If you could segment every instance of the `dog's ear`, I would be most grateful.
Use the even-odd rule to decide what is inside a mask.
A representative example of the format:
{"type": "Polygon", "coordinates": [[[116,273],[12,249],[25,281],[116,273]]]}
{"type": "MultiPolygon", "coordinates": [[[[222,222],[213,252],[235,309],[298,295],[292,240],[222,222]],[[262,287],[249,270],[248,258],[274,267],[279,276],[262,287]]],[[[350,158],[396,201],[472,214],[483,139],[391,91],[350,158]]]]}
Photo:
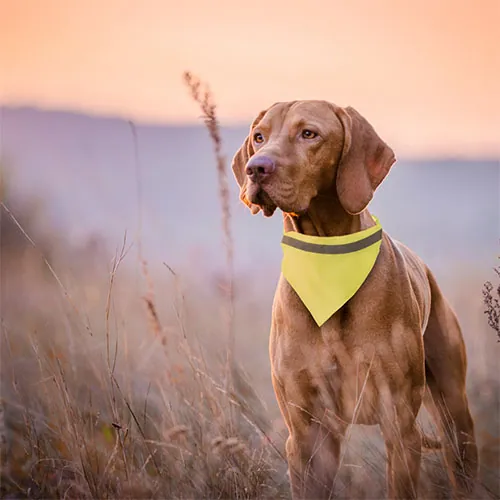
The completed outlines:
{"type": "Polygon", "coordinates": [[[267,111],[263,109],[253,121],[250,127],[249,135],[247,136],[242,145],[233,157],[232,166],[233,173],[240,188],[240,200],[251,210],[252,214],[256,214],[260,211],[260,207],[251,203],[246,196],[247,182],[247,178],[245,168],[248,161],[255,152],[252,139],[252,132],[261,120],[267,111]]]}
{"type": "Polygon", "coordinates": [[[344,108],[337,108],[336,113],[344,128],[344,145],[337,172],[336,185],[339,199],[344,209],[351,214],[357,214],[363,211],[371,200],[376,189],[386,176],[396,159],[393,151],[377,134],[367,120],[351,107],[344,108]]]}

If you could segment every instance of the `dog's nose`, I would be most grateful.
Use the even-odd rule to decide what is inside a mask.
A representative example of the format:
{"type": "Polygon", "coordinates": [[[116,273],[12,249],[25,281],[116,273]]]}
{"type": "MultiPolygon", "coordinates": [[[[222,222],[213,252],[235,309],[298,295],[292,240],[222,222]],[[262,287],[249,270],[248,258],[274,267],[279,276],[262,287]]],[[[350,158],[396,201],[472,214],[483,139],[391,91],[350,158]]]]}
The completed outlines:
{"type": "Polygon", "coordinates": [[[253,181],[260,180],[268,176],[275,171],[275,162],[270,157],[264,156],[254,156],[248,161],[246,168],[246,173],[249,178],[253,181]]]}

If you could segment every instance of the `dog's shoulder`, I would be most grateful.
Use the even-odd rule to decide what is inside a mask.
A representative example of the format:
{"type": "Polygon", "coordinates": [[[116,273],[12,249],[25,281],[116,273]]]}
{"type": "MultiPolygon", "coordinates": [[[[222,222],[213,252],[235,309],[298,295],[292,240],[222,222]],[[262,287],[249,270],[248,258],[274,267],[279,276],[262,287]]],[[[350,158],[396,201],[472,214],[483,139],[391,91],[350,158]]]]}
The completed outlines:
{"type": "Polygon", "coordinates": [[[424,261],[410,248],[400,241],[392,237],[384,231],[383,237],[383,241],[390,249],[398,263],[402,264],[410,271],[416,272],[424,278],[427,279],[428,268],[424,261]]]}
{"type": "Polygon", "coordinates": [[[429,276],[430,270],[422,259],[411,249],[408,246],[384,233],[384,239],[385,243],[390,249],[397,271],[396,275],[402,283],[407,283],[412,290],[421,310],[422,326],[422,331],[425,331],[430,311],[431,299],[431,289],[429,281],[429,276]]]}

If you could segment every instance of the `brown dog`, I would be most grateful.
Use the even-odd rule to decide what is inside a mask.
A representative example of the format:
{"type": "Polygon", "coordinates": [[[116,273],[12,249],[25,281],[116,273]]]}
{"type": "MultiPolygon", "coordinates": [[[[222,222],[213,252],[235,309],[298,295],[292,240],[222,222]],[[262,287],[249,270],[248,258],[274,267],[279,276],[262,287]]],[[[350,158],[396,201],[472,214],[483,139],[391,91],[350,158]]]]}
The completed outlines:
{"type": "MultiPolygon", "coordinates": [[[[286,447],[293,498],[330,498],[337,474],[341,442],[349,424],[380,425],[387,449],[387,487],[389,497],[413,498],[417,496],[421,451],[426,442],[416,427],[416,418],[428,387],[428,407],[447,439],[447,460],[453,473],[451,479],[460,494],[470,494],[477,471],[477,451],[466,392],[466,353],[460,328],[455,315],[426,265],[407,248],[384,233],[380,251],[371,273],[356,294],[320,328],[288,282],[281,276],[274,299],[270,345],[273,384],[278,402],[289,431],[286,447]]],[[[367,208],[375,190],[388,173],[395,160],[394,152],[380,138],[368,122],[353,108],[342,108],[324,101],[296,101],[276,104],[259,114],[252,124],[249,135],[233,160],[232,168],[241,190],[241,198],[254,214],[261,210],[270,217],[278,207],[283,211],[285,231],[295,231],[315,236],[347,235],[374,226],[367,208]]]]}

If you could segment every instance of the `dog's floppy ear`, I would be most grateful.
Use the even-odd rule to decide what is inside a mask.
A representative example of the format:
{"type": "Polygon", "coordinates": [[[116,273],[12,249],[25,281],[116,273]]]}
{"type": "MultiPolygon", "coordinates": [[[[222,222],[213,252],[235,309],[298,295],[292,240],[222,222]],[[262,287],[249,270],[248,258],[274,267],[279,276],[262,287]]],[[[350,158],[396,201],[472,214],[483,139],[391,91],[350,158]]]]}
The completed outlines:
{"type": "Polygon", "coordinates": [[[363,211],[371,200],[376,189],[386,176],[396,159],[393,151],[377,134],[367,120],[351,107],[337,108],[336,113],[344,128],[344,144],[341,158],[338,166],[336,182],[338,196],[343,207],[349,214],[357,214],[363,211]]]}
{"type": "Polygon", "coordinates": [[[234,156],[232,162],[232,167],[233,173],[240,188],[240,200],[246,205],[247,205],[253,214],[258,214],[260,207],[251,203],[246,196],[247,182],[247,177],[245,171],[246,164],[250,158],[255,152],[252,139],[252,131],[259,123],[267,111],[263,109],[253,121],[250,127],[250,132],[239,149],[234,156]]]}

